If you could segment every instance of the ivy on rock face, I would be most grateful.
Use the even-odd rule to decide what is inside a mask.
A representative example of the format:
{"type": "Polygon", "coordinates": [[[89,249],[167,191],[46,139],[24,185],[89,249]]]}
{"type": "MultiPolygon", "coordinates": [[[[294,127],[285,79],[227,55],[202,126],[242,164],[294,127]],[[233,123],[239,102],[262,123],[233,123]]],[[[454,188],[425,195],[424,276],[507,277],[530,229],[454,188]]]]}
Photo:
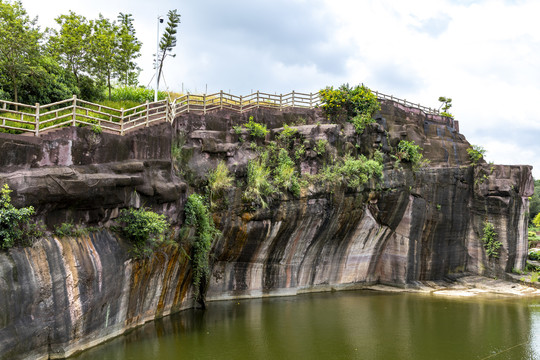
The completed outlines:
{"type": "Polygon", "coordinates": [[[216,228],[213,221],[208,207],[205,203],[204,198],[198,194],[193,194],[188,197],[185,207],[186,221],[186,225],[195,227],[195,236],[193,244],[192,258],[193,284],[195,295],[204,307],[204,294],[210,271],[209,264],[209,255],[213,240],[221,234],[216,228]]]}

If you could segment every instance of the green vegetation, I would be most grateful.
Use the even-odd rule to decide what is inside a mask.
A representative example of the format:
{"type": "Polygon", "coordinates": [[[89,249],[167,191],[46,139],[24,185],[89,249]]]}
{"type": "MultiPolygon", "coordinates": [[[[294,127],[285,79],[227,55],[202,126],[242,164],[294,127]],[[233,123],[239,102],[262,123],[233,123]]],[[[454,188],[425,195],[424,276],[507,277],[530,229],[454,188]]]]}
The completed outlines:
{"type": "Polygon", "coordinates": [[[423,149],[413,141],[401,140],[398,144],[396,154],[392,157],[397,160],[396,163],[396,167],[402,162],[411,163],[413,170],[417,170],[419,167],[424,166],[428,163],[428,160],[425,160],[421,152],[423,149]]]}
{"type": "Polygon", "coordinates": [[[247,181],[247,187],[243,195],[244,201],[253,202],[258,205],[260,205],[264,208],[268,206],[267,199],[275,190],[270,178],[271,172],[267,166],[268,156],[268,152],[263,152],[259,157],[248,162],[247,181]]]}
{"type": "Polygon", "coordinates": [[[328,87],[319,91],[322,104],[322,107],[330,118],[335,118],[344,113],[351,118],[363,114],[371,117],[374,112],[380,109],[380,106],[375,95],[371,91],[371,90],[363,85],[359,86],[351,87],[347,84],[343,84],[337,90],[332,87],[328,87]]]}
{"type": "Polygon", "coordinates": [[[364,131],[367,125],[368,125],[375,122],[375,120],[370,116],[372,115],[364,114],[359,114],[352,118],[350,121],[354,126],[357,134],[363,134],[364,131]]]}
{"type": "Polygon", "coordinates": [[[503,244],[497,240],[498,235],[494,227],[490,222],[486,221],[484,224],[482,239],[486,253],[489,258],[499,258],[499,249],[503,244]]]}
{"type": "Polygon", "coordinates": [[[156,213],[148,209],[142,208],[138,209],[130,208],[128,209],[122,209],[118,218],[120,224],[119,231],[122,235],[134,245],[133,252],[136,257],[142,257],[150,254],[155,246],[164,240],[165,234],[169,228],[169,224],[165,216],[156,213]]]}
{"type": "Polygon", "coordinates": [[[288,151],[284,149],[280,149],[278,154],[278,158],[277,165],[274,169],[274,180],[277,186],[285,189],[291,192],[294,196],[299,197],[300,195],[300,186],[298,178],[296,174],[295,164],[289,156],[288,151]]]}
{"type": "Polygon", "coordinates": [[[212,203],[226,189],[232,187],[233,182],[235,177],[230,174],[227,166],[224,161],[220,161],[214,170],[209,171],[207,175],[208,189],[210,194],[209,198],[211,207],[212,207],[212,203]]]}
{"type": "Polygon", "coordinates": [[[328,143],[328,141],[323,139],[321,139],[316,142],[314,150],[317,154],[317,155],[321,156],[324,155],[326,151],[326,147],[328,143]]]}
{"type": "Polygon", "coordinates": [[[328,182],[336,184],[339,183],[346,185],[347,187],[360,190],[370,179],[380,179],[382,176],[383,164],[375,159],[367,159],[363,154],[356,158],[350,155],[346,155],[343,159],[341,159],[334,164],[330,166],[325,167],[323,171],[323,179],[328,182]]]}
{"type": "Polygon", "coordinates": [[[468,153],[471,161],[473,165],[477,165],[482,158],[483,160],[484,154],[485,156],[486,151],[483,147],[476,145],[471,145],[467,150],[468,153]]]}
{"type": "Polygon", "coordinates": [[[452,106],[452,100],[451,98],[441,97],[443,96],[439,97],[438,101],[442,103],[440,109],[442,108],[442,110],[441,115],[444,116],[452,118],[454,118],[454,116],[450,113],[448,111],[452,106]]]}
{"type": "Polygon", "coordinates": [[[76,225],[71,222],[64,222],[59,225],[55,226],[54,234],[59,237],[79,237],[98,230],[98,228],[94,227],[84,227],[80,225],[76,225]]]}
{"type": "Polygon", "coordinates": [[[207,205],[206,205],[202,196],[197,194],[193,194],[189,196],[185,206],[186,221],[186,225],[195,227],[195,235],[193,244],[192,259],[193,283],[195,295],[204,307],[204,295],[206,291],[210,268],[209,263],[209,255],[213,240],[221,233],[216,229],[207,205]]]}
{"type": "Polygon", "coordinates": [[[539,212],[540,214],[540,180],[535,180],[534,183],[534,191],[533,195],[529,198],[530,203],[529,206],[529,223],[532,223],[533,219],[536,217],[539,212]]]}
{"type": "Polygon", "coordinates": [[[39,233],[40,229],[36,226],[30,223],[31,216],[35,213],[33,206],[16,209],[11,203],[10,193],[12,192],[7,184],[5,184],[0,190],[0,234],[1,248],[5,249],[13,247],[15,245],[23,245],[30,244],[34,238],[40,235],[39,233]]]}
{"type": "Polygon", "coordinates": [[[540,251],[532,251],[528,253],[528,259],[532,260],[536,260],[536,261],[540,260],[540,251]]]}
{"type": "Polygon", "coordinates": [[[156,65],[158,68],[157,87],[159,90],[159,81],[161,77],[164,61],[167,56],[171,56],[174,57],[175,55],[170,53],[175,46],[177,42],[176,37],[178,25],[180,24],[180,16],[175,8],[175,10],[169,10],[167,16],[168,20],[167,25],[161,38],[159,43],[159,47],[158,62],[156,65]]]}
{"type": "Polygon", "coordinates": [[[249,132],[251,136],[258,138],[262,138],[264,139],[269,132],[265,124],[261,124],[254,121],[253,116],[250,116],[249,119],[248,123],[243,125],[249,132]]]}
{"type": "MultiPolygon", "coordinates": [[[[42,32],[37,23],[37,18],[31,20],[20,1],[7,0],[0,3],[0,39],[0,99],[30,104],[39,103],[46,104],[70,98],[74,94],[80,98],[90,101],[101,101],[106,87],[110,100],[113,84],[117,83],[126,86],[136,86],[138,82],[137,78],[140,70],[134,61],[140,56],[141,43],[136,37],[133,15],[120,13],[116,21],[100,16],[94,20],[89,20],[84,16],[71,11],[56,17],[56,27],[42,32]]],[[[174,34],[168,26],[161,45],[161,60],[174,47],[175,39],[174,34]]],[[[173,17],[180,19],[175,9],[173,17]]]]}

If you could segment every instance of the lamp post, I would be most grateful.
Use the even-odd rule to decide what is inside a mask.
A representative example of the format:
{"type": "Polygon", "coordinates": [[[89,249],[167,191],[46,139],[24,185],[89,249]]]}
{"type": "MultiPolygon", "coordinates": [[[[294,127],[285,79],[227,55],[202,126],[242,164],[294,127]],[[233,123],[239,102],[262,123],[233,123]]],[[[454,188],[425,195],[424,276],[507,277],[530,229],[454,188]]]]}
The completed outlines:
{"type": "Polygon", "coordinates": [[[159,80],[159,34],[160,36],[159,29],[160,23],[163,23],[163,18],[162,16],[158,16],[157,28],[157,32],[156,53],[156,75],[155,73],[156,81],[156,85],[155,89],[154,102],[157,102],[158,98],[159,80]]]}

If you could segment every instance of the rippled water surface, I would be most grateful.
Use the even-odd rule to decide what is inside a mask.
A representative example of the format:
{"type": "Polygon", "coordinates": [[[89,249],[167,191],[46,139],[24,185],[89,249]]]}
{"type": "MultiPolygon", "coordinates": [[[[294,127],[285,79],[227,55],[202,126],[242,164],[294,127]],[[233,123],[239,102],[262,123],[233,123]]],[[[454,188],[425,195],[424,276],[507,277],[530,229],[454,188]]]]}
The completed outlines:
{"type": "Polygon", "coordinates": [[[295,297],[219,302],[210,303],[207,311],[189,310],[146,325],[128,334],[79,355],[75,359],[134,359],[327,359],[540,359],[540,300],[500,299],[450,299],[418,294],[392,294],[361,291],[303,295],[295,297]]]}

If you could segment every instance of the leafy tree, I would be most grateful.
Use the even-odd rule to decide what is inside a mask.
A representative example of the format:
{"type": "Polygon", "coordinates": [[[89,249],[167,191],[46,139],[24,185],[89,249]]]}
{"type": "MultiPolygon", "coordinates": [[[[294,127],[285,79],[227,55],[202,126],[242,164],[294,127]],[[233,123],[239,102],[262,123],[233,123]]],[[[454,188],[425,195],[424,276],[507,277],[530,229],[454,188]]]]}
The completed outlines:
{"type": "Polygon", "coordinates": [[[133,25],[133,19],[131,14],[125,14],[121,13],[118,15],[119,27],[118,33],[117,70],[118,80],[125,86],[136,86],[138,83],[138,75],[141,70],[133,60],[141,56],[140,51],[142,44],[136,37],[133,25]]]}
{"type": "Polygon", "coordinates": [[[158,76],[157,83],[159,88],[159,80],[161,76],[164,61],[167,56],[175,57],[175,54],[171,54],[172,50],[176,45],[177,41],[176,36],[177,32],[177,28],[180,22],[180,14],[178,14],[176,9],[174,10],[170,10],[167,15],[168,19],[167,26],[161,39],[159,45],[158,62],[156,65],[158,69],[158,76]]]}
{"type": "Polygon", "coordinates": [[[109,19],[105,18],[100,14],[98,20],[95,21],[93,25],[93,33],[90,39],[90,53],[92,61],[92,72],[97,78],[99,82],[105,83],[108,89],[109,101],[111,98],[111,83],[116,71],[116,67],[118,44],[117,34],[118,32],[118,27],[115,22],[111,22],[109,19]]]}
{"type": "Polygon", "coordinates": [[[452,99],[450,98],[445,97],[441,96],[442,97],[439,97],[438,101],[442,103],[439,109],[443,108],[442,109],[442,111],[441,115],[453,118],[453,115],[448,112],[448,111],[452,106],[452,99]]]}
{"type": "Polygon", "coordinates": [[[20,88],[20,98],[22,102],[32,104],[37,103],[45,104],[63,100],[68,98],[75,94],[79,95],[79,89],[72,74],[67,70],[63,68],[51,56],[42,56],[39,60],[37,66],[33,67],[30,76],[25,77],[20,88]]]}
{"type": "Polygon", "coordinates": [[[0,6],[0,68],[3,73],[2,77],[4,90],[11,89],[14,102],[19,102],[19,88],[25,77],[31,74],[40,56],[40,46],[39,42],[42,37],[42,34],[36,24],[38,18],[30,19],[20,1],[16,1],[12,3],[8,1],[1,1],[0,6]]]}
{"type": "Polygon", "coordinates": [[[60,27],[60,30],[53,30],[48,42],[49,50],[58,60],[61,65],[70,70],[75,78],[77,84],[80,88],[80,77],[81,73],[89,73],[90,70],[88,57],[90,49],[90,41],[92,34],[93,22],[88,20],[83,16],[70,11],[70,14],[58,16],[55,20],[60,27]]]}

